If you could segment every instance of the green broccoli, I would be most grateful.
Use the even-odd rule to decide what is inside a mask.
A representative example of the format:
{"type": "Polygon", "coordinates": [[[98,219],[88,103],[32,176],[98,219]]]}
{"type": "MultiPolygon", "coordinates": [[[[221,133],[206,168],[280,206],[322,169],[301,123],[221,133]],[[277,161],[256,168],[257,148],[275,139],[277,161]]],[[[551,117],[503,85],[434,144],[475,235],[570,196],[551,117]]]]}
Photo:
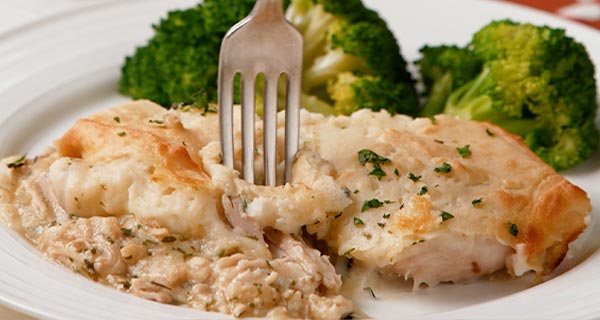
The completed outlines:
{"type": "Polygon", "coordinates": [[[594,66],[583,45],[568,37],[562,29],[518,23],[508,20],[491,22],[476,33],[467,47],[461,48],[453,46],[425,47],[421,49],[422,58],[415,63],[420,66],[427,102],[420,115],[429,116],[438,113],[446,113],[473,120],[489,121],[523,137],[526,144],[543,160],[558,170],[567,169],[590,157],[597,147],[599,136],[594,121],[598,105],[594,66]]]}
{"type": "MultiPolygon", "coordinates": [[[[415,115],[419,109],[418,98],[411,75],[406,69],[407,65],[394,36],[377,13],[366,8],[360,0],[286,0],[286,16],[304,35],[304,66],[301,105],[313,111],[329,114],[347,114],[360,108],[385,109],[393,113],[403,113],[415,115]],[[350,78],[340,74],[351,74],[350,78]]],[[[201,101],[215,102],[217,98],[218,57],[222,38],[229,28],[248,14],[254,5],[254,0],[207,0],[191,9],[173,11],[154,28],[155,34],[146,45],[138,48],[134,54],[126,59],[122,69],[120,91],[134,98],[144,98],[153,100],[166,107],[182,101],[193,102],[192,97],[202,97],[201,101]]],[[[236,87],[236,102],[239,102],[239,83],[236,87]]],[[[262,100],[258,95],[257,102],[262,100]]]]}
{"type": "Polygon", "coordinates": [[[418,110],[418,99],[412,77],[406,68],[407,64],[400,53],[400,48],[393,34],[388,28],[386,23],[373,11],[365,7],[360,0],[295,0],[287,10],[287,17],[303,33],[305,46],[304,57],[303,88],[304,97],[311,96],[332,106],[329,113],[340,114],[348,114],[358,109],[365,108],[376,110],[385,109],[392,113],[402,113],[415,115],[418,110]]]}

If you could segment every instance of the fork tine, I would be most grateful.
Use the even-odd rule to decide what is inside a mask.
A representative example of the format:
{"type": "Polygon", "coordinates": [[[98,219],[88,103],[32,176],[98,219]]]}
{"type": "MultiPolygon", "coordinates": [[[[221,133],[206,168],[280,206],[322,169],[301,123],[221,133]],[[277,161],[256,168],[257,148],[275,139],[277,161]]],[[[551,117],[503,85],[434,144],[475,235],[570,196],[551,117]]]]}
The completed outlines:
{"type": "Polygon", "coordinates": [[[299,72],[292,72],[292,74],[288,74],[287,79],[286,109],[285,113],[286,117],[285,134],[285,182],[291,182],[292,178],[292,166],[295,155],[298,149],[299,137],[299,104],[301,89],[301,76],[299,72]]]}
{"type": "Polygon", "coordinates": [[[233,75],[225,73],[220,70],[219,77],[218,97],[221,144],[221,149],[223,164],[228,167],[233,168],[234,156],[233,127],[233,111],[232,113],[233,105],[233,75]]]}
{"type": "Polygon", "coordinates": [[[243,175],[245,180],[251,183],[255,183],[254,178],[254,153],[255,143],[254,139],[255,123],[255,92],[256,74],[242,74],[242,79],[241,83],[242,91],[242,96],[241,100],[242,108],[242,149],[243,175]]]}
{"type": "Polygon", "coordinates": [[[264,108],[264,151],[265,184],[267,186],[276,186],[277,148],[277,92],[279,74],[265,74],[264,108]]]}

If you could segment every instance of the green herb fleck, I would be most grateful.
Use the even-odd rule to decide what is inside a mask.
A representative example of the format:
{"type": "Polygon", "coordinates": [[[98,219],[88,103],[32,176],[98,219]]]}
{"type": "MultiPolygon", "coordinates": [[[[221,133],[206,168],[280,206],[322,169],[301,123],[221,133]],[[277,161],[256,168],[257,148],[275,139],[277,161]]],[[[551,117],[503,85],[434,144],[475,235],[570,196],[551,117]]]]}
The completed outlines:
{"type": "Polygon", "coordinates": [[[377,298],[374,293],[373,289],[370,287],[367,287],[363,288],[363,290],[371,295],[373,299],[377,299],[377,298]]]}
{"type": "Polygon", "coordinates": [[[120,132],[118,132],[117,135],[122,137],[123,136],[127,135],[126,134],[126,132],[122,131],[120,132]]]}
{"type": "Polygon", "coordinates": [[[176,247],[172,249],[181,253],[183,255],[184,259],[188,259],[187,258],[192,256],[192,254],[187,252],[181,248],[177,247],[176,247]]]}
{"type": "Polygon", "coordinates": [[[351,190],[349,188],[345,187],[344,188],[344,195],[345,193],[346,197],[350,197],[351,195],[351,190]]]}
{"type": "Polygon", "coordinates": [[[115,116],[113,119],[115,122],[120,123],[121,120],[119,116],[115,116]]]}
{"type": "Polygon", "coordinates": [[[492,137],[496,135],[488,128],[486,128],[486,131],[487,135],[492,137]]]}
{"type": "Polygon", "coordinates": [[[11,169],[14,169],[19,168],[27,164],[26,153],[16,160],[12,162],[7,164],[7,167],[11,169]]]}
{"type": "Polygon", "coordinates": [[[342,256],[349,257],[350,257],[350,255],[354,250],[355,252],[355,248],[351,248],[342,254],[344,255],[342,256]]]}
{"type": "Polygon", "coordinates": [[[420,196],[421,196],[427,193],[428,191],[428,190],[427,186],[422,186],[420,190],[417,194],[420,196]]]}
{"type": "Polygon", "coordinates": [[[158,124],[158,125],[162,125],[164,124],[164,120],[155,120],[151,119],[150,121],[149,119],[149,123],[158,124]]]}
{"type": "Polygon", "coordinates": [[[444,211],[441,212],[442,221],[446,221],[450,219],[454,218],[454,214],[453,216],[451,213],[444,211]]]}
{"type": "Polygon", "coordinates": [[[445,161],[442,165],[442,166],[434,168],[434,171],[440,173],[448,173],[450,172],[452,168],[451,165],[446,162],[445,161]]]}
{"type": "Polygon", "coordinates": [[[472,206],[475,207],[476,207],[482,204],[483,198],[477,198],[479,199],[475,199],[471,201],[472,206]]]}
{"type": "Polygon", "coordinates": [[[408,178],[414,182],[418,182],[421,178],[422,176],[419,175],[419,176],[414,175],[411,171],[408,175],[408,178]]]}
{"type": "Polygon", "coordinates": [[[379,180],[383,179],[381,178],[387,175],[386,174],[385,171],[378,167],[374,168],[368,175],[370,175],[377,176],[375,177],[379,180]]]}
{"type": "Polygon", "coordinates": [[[384,171],[380,168],[382,164],[390,163],[391,161],[390,159],[383,157],[372,151],[367,149],[363,149],[358,152],[358,159],[361,165],[365,166],[367,162],[373,163],[374,169],[368,174],[376,176],[379,181],[382,177],[387,175],[384,171]]]}
{"type": "Polygon", "coordinates": [[[110,235],[108,235],[104,234],[105,239],[111,244],[114,244],[114,241],[110,235]]]}
{"type": "Polygon", "coordinates": [[[385,219],[389,219],[391,215],[391,213],[386,213],[384,214],[383,215],[384,220],[385,219]]]}
{"type": "Polygon", "coordinates": [[[121,228],[121,231],[125,237],[133,237],[134,235],[132,229],[125,228],[121,228]]]}
{"type": "Polygon", "coordinates": [[[396,168],[394,169],[394,173],[396,176],[400,176],[399,170],[396,168]]]}
{"type": "Polygon", "coordinates": [[[466,145],[462,147],[458,147],[456,148],[458,152],[461,156],[463,158],[465,158],[471,155],[472,154],[470,149],[470,145],[466,144],[468,145],[466,145]]]}
{"type": "Polygon", "coordinates": [[[364,225],[364,221],[357,217],[354,217],[353,220],[354,225],[356,226],[360,225],[364,225]]]}
{"type": "Polygon", "coordinates": [[[509,233],[515,237],[517,237],[517,236],[519,232],[517,225],[513,223],[509,222],[508,225],[508,227],[509,233]]]}
{"type": "Polygon", "coordinates": [[[361,212],[363,212],[369,209],[373,208],[377,208],[381,207],[384,203],[375,198],[374,199],[366,200],[364,202],[361,208],[361,212]]]}
{"type": "Polygon", "coordinates": [[[378,222],[377,225],[382,228],[386,226],[387,225],[383,222],[378,222]]]}
{"type": "Polygon", "coordinates": [[[172,236],[167,236],[163,238],[162,238],[161,242],[166,243],[171,243],[176,241],[177,240],[176,237],[172,236]]]}
{"type": "Polygon", "coordinates": [[[360,163],[364,166],[367,162],[375,163],[379,164],[383,164],[391,162],[390,159],[383,157],[372,151],[367,149],[363,149],[358,152],[358,159],[360,163]]]}
{"type": "Polygon", "coordinates": [[[242,198],[242,208],[243,212],[247,212],[246,211],[248,207],[248,203],[246,198],[242,198]]]}
{"type": "Polygon", "coordinates": [[[147,239],[143,241],[143,245],[147,246],[150,245],[155,245],[159,244],[157,243],[156,242],[149,239],[147,239]]]}

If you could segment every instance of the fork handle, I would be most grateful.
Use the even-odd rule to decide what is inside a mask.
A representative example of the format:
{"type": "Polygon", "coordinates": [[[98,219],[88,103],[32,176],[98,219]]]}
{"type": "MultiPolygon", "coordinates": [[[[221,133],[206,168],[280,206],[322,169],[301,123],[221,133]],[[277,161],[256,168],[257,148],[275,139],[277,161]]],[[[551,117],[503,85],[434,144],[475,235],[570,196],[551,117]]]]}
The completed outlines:
{"type": "Polygon", "coordinates": [[[261,15],[268,15],[274,17],[284,17],[283,4],[283,0],[256,0],[256,2],[251,13],[252,16],[261,15]]]}

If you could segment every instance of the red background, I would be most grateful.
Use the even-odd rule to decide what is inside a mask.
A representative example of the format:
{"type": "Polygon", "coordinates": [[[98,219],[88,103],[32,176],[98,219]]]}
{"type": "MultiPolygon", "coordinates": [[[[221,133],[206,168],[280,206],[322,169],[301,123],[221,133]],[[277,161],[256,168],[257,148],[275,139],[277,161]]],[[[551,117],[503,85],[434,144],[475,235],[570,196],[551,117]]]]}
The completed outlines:
{"type": "Polygon", "coordinates": [[[551,0],[503,0],[506,1],[516,3],[540,9],[559,15],[561,15],[561,9],[566,10],[564,9],[576,5],[581,5],[585,4],[591,7],[595,7],[595,9],[587,12],[593,12],[592,17],[584,19],[575,17],[562,15],[563,17],[583,23],[600,29],[600,0],[551,0]]]}

